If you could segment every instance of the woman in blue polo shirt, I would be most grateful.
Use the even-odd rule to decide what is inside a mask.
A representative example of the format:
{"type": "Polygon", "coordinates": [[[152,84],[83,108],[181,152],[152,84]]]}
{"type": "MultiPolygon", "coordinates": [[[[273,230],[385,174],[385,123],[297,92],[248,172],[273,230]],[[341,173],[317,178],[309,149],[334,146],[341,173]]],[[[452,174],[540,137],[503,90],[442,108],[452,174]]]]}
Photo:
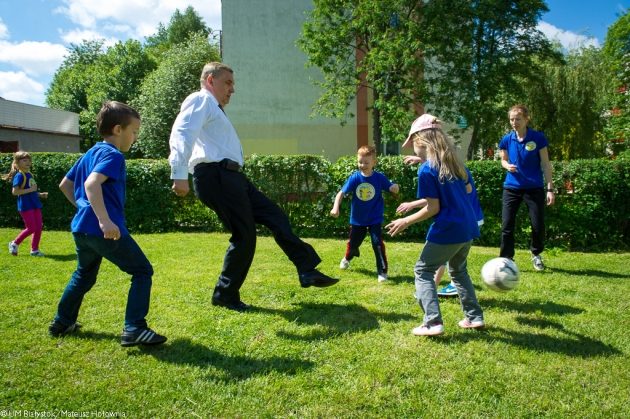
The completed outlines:
{"type": "Polygon", "coordinates": [[[540,272],[545,268],[541,256],[544,246],[545,227],[544,222],[544,205],[554,205],[555,199],[552,177],[552,169],[548,154],[548,141],[542,133],[528,128],[530,117],[526,106],[520,104],[512,107],[508,113],[512,131],[504,136],[499,144],[502,167],[508,171],[503,185],[502,208],[502,230],[500,256],[513,259],[515,253],[514,249],[515,245],[514,234],[516,215],[523,200],[528,207],[532,230],[530,248],[532,255],[533,267],[540,272]]]}

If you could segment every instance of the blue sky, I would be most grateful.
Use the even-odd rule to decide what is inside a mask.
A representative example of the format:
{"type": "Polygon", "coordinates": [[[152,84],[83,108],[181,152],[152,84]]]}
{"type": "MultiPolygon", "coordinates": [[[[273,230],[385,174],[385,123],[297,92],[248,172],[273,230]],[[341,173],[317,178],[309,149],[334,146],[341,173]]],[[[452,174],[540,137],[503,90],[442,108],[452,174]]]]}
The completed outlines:
{"type": "MultiPolygon", "coordinates": [[[[221,0],[51,0],[0,0],[0,97],[11,100],[43,106],[47,89],[55,71],[62,62],[70,44],[78,44],[84,39],[105,39],[107,45],[130,38],[142,40],[155,32],[159,22],[167,24],[176,7],[183,11],[190,4],[211,28],[220,29],[221,0]]],[[[602,46],[608,29],[630,6],[630,0],[548,0],[549,13],[544,14],[538,28],[550,38],[558,40],[566,49],[582,45],[602,46]]]]}

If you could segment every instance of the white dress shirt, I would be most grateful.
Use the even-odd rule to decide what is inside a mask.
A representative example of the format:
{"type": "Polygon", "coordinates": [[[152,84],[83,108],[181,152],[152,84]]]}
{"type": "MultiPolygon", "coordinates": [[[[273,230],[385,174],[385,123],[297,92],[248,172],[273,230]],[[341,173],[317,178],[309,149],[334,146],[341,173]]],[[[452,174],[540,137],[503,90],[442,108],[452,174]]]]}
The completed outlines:
{"type": "Polygon", "coordinates": [[[171,179],[188,179],[188,173],[193,173],[195,166],[200,163],[207,163],[218,162],[226,158],[234,161],[243,166],[244,162],[241,143],[235,130],[228,118],[219,106],[218,102],[211,92],[202,88],[200,91],[190,94],[183,102],[179,113],[174,122],[169,141],[170,148],[169,163],[171,167],[171,179]]]}

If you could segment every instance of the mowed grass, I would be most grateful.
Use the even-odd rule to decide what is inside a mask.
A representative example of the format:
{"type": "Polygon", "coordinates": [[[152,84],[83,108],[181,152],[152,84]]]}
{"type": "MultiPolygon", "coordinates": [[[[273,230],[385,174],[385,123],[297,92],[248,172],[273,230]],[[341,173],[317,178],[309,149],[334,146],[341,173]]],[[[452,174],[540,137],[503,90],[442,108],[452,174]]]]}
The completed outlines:
{"type": "MultiPolygon", "coordinates": [[[[170,339],[161,347],[124,349],[119,344],[129,277],[104,261],[97,284],[85,297],[79,319],[84,326],[79,334],[55,339],[46,334],[60,295],[76,264],[74,246],[70,233],[44,231],[41,249],[48,255],[41,259],[28,256],[28,239],[15,258],[4,248],[0,253],[0,409],[4,412],[38,412],[61,417],[83,412],[135,417],[306,417],[353,417],[502,418],[515,417],[630,418],[630,309],[630,253],[571,253],[552,250],[545,252],[548,271],[534,273],[527,251],[520,251],[515,259],[522,272],[519,289],[508,293],[492,292],[482,285],[479,273],[483,263],[498,253],[496,248],[473,247],[468,263],[489,328],[482,332],[458,329],[457,322],[463,317],[457,298],[440,300],[447,334],[436,338],[418,338],[409,332],[421,322],[422,312],[413,298],[413,266],[423,243],[387,242],[391,281],[377,284],[372,250],[368,240],[348,271],[339,271],[338,264],[345,248],[344,240],[307,239],[322,256],[321,270],[342,279],[335,287],[301,289],[293,266],[270,237],[259,237],[256,257],[242,291],[242,299],[255,307],[245,315],[210,305],[210,296],[221,267],[228,236],[224,234],[190,233],[134,235],[155,268],[149,324],[170,339]]],[[[17,233],[17,229],[0,229],[0,242],[4,247],[17,233]]]]}

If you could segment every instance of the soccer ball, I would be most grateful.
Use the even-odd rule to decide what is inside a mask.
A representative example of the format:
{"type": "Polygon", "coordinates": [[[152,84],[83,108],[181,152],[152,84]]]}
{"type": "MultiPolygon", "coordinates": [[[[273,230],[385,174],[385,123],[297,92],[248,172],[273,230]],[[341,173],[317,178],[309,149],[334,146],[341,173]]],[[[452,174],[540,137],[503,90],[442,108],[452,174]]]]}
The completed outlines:
{"type": "Polygon", "coordinates": [[[511,259],[499,257],[492,259],[485,263],[482,268],[481,273],[484,283],[491,289],[497,291],[508,291],[516,288],[519,282],[519,271],[517,265],[511,259]]]}

